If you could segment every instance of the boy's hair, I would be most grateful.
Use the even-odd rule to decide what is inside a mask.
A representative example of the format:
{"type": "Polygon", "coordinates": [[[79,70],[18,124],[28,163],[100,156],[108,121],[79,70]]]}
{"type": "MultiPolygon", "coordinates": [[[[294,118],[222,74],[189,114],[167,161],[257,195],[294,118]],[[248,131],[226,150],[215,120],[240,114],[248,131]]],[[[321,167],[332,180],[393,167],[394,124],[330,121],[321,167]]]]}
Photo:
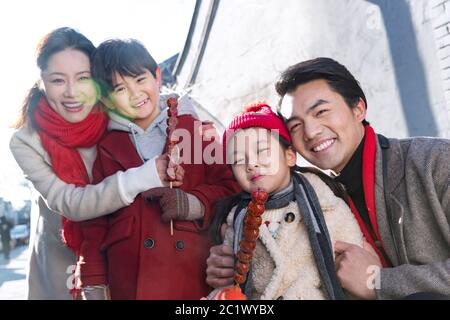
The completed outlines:
{"type": "MultiPolygon", "coordinates": [[[[314,59],[305,61],[291,66],[284,71],[281,75],[275,86],[277,92],[280,96],[279,109],[283,98],[287,93],[292,93],[300,85],[316,80],[324,79],[333,90],[342,96],[346,103],[350,108],[354,108],[361,98],[367,107],[367,101],[364,93],[358,82],[345,66],[330,58],[321,57],[314,59]]],[[[367,120],[363,120],[363,125],[368,124],[367,120]]]]}
{"type": "Polygon", "coordinates": [[[158,65],[143,44],[134,39],[113,39],[102,42],[95,51],[93,56],[92,67],[93,76],[99,84],[102,91],[102,95],[105,96],[113,89],[113,74],[116,72],[123,76],[128,76],[135,77],[141,74],[147,70],[156,78],[156,72],[158,65]]]}

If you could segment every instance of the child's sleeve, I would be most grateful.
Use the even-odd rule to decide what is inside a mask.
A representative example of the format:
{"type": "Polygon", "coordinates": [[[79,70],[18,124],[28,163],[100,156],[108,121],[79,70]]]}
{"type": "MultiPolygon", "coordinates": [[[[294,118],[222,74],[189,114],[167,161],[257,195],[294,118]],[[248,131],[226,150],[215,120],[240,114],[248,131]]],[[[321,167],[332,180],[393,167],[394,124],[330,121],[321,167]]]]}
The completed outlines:
{"type": "MultiPolygon", "coordinates": [[[[212,218],[214,210],[214,206],[217,201],[233,194],[240,192],[240,188],[234,177],[232,172],[226,164],[219,164],[215,163],[211,164],[207,164],[203,163],[205,175],[205,180],[203,184],[198,185],[189,191],[189,193],[197,197],[203,205],[204,209],[203,223],[199,226],[201,230],[205,230],[208,228],[212,218]]],[[[203,146],[202,150],[204,151],[206,147],[212,148],[212,144],[216,144],[214,149],[222,151],[222,147],[220,143],[214,140],[212,141],[203,142],[203,146]]]]}
{"type": "Polygon", "coordinates": [[[77,272],[79,276],[81,287],[100,285],[104,285],[108,284],[107,277],[107,262],[105,253],[101,250],[101,246],[108,231],[108,221],[107,217],[102,217],[82,222],[79,222],[83,238],[79,257],[77,265],[77,272]]]}

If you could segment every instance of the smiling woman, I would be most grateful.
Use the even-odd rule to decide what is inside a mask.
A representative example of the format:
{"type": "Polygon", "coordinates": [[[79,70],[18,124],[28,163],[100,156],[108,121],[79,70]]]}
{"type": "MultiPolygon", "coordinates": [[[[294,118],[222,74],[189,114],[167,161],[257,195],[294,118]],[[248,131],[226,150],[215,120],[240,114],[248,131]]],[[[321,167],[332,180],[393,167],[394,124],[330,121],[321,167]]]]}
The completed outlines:
{"type": "Polygon", "coordinates": [[[63,1],[57,3],[51,0],[42,0],[36,3],[25,0],[16,0],[3,7],[0,11],[0,31],[3,43],[14,43],[14,50],[2,50],[0,54],[0,70],[9,76],[0,78],[0,86],[8,89],[2,96],[2,105],[9,107],[4,107],[0,119],[0,150],[2,151],[0,171],[0,197],[13,202],[14,206],[18,207],[22,206],[22,201],[30,199],[30,190],[22,186],[24,182],[21,170],[8,150],[9,141],[14,131],[9,128],[15,121],[25,94],[40,74],[40,70],[35,66],[34,56],[36,45],[43,35],[54,29],[67,25],[74,26],[83,33],[88,35],[94,45],[108,38],[117,37],[134,37],[151,46],[153,55],[158,62],[162,61],[182,50],[196,0],[156,0],[152,1],[132,0],[127,1],[127,6],[123,6],[122,0],[110,0],[107,5],[100,1],[80,0],[68,10],[67,3],[63,1]],[[148,19],[150,12],[153,18],[148,19]],[[31,24],[32,28],[24,27],[31,24]],[[97,14],[102,11],[102,15],[97,14]],[[122,23],[117,23],[119,19],[122,23]]]}
{"type": "Polygon", "coordinates": [[[21,116],[16,126],[17,130],[11,138],[10,147],[14,157],[26,176],[39,193],[39,199],[33,202],[38,206],[37,210],[32,210],[31,221],[31,239],[30,243],[31,255],[28,278],[28,299],[71,299],[69,292],[75,293],[72,273],[80,250],[81,234],[76,221],[88,220],[115,211],[132,203],[138,194],[151,188],[167,185],[166,178],[167,161],[161,157],[155,157],[143,163],[140,167],[132,168],[124,172],[120,171],[95,185],[90,185],[92,177],[92,167],[96,157],[96,145],[105,132],[108,119],[98,101],[99,91],[91,77],[91,57],[95,49],[91,41],[77,31],[67,27],[54,30],[41,40],[37,53],[37,64],[41,72],[42,79],[32,88],[23,106],[21,116]]]}

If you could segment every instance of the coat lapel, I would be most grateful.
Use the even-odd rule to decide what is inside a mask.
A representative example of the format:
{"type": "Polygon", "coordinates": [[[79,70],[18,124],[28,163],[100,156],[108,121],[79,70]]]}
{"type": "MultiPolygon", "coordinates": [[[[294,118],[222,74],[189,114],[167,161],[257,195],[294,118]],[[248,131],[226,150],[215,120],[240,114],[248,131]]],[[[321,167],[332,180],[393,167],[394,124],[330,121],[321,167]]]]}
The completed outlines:
{"type": "Polygon", "coordinates": [[[389,139],[390,146],[387,152],[387,173],[388,181],[383,185],[382,148],[377,140],[377,145],[375,169],[376,173],[375,178],[375,203],[377,215],[377,220],[380,234],[384,248],[390,259],[394,265],[398,265],[407,261],[406,256],[406,249],[403,241],[403,219],[404,209],[400,201],[398,201],[396,195],[399,191],[398,188],[404,179],[404,164],[402,150],[399,142],[394,139],[389,139]],[[388,217],[386,206],[388,204],[390,208],[389,212],[392,217],[388,217]],[[384,187],[387,187],[386,194],[387,200],[385,197],[384,187]]]}

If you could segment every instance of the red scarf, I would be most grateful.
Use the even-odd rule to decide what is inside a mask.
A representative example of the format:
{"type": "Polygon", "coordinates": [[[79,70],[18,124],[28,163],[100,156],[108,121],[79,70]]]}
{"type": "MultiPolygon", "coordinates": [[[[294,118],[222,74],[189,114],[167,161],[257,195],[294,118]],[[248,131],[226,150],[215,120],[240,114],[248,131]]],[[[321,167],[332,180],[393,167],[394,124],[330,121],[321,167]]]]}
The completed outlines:
{"type": "MultiPolygon", "coordinates": [[[[96,105],[86,119],[77,123],[71,123],[67,121],[59,114],[50,107],[45,97],[41,97],[35,112],[35,117],[42,145],[49,154],[54,172],[64,182],[82,186],[89,184],[89,177],[82,159],[76,148],[88,148],[96,145],[105,132],[108,120],[100,105],[96,105]]],[[[62,237],[64,242],[78,257],[80,252],[82,237],[79,225],[63,217],[62,220],[62,237]]]]}
{"type": "Polygon", "coordinates": [[[382,251],[384,250],[379,232],[376,213],[375,200],[375,171],[376,149],[376,135],[373,129],[370,125],[365,125],[365,131],[366,135],[363,152],[362,167],[362,177],[364,196],[368,211],[370,221],[373,227],[374,235],[369,231],[350,197],[349,198],[349,205],[367,241],[374,248],[382,263],[383,267],[387,267],[388,263],[382,251]],[[378,247],[375,242],[381,243],[381,248],[378,247]]]}

